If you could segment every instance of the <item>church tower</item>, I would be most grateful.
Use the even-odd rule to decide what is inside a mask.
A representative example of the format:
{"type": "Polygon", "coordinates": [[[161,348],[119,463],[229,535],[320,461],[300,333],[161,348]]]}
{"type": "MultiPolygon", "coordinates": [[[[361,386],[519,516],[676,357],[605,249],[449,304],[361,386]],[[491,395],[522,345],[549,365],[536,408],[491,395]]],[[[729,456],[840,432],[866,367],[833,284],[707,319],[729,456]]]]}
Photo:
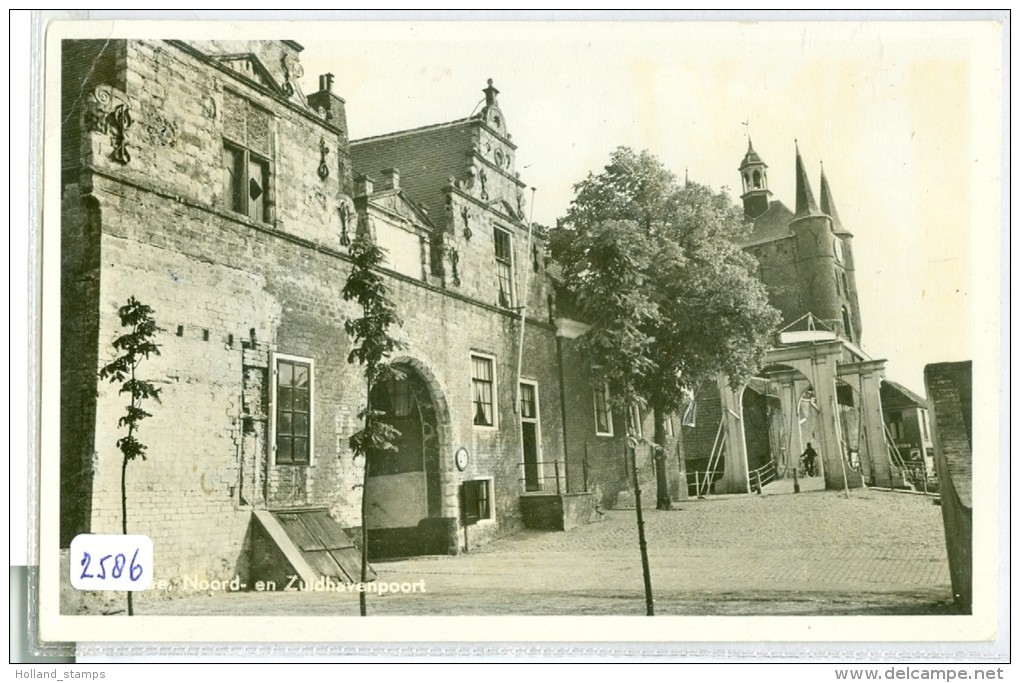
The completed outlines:
{"type": "Polygon", "coordinates": [[[748,141],[748,149],[738,170],[741,175],[743,193],[741,197],[744,207],[745,215],[753,220],[768,211],[771,194],[768,188],[767,171],[767,165],[755,151],[749,136],[748,141]]]}

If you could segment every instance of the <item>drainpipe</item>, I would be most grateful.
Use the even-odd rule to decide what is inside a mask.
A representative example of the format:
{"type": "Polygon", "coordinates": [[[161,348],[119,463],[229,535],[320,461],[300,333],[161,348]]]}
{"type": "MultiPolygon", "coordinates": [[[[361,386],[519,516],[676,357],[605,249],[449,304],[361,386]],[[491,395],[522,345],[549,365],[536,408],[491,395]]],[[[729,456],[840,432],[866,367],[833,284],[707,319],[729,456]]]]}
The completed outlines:
{"type": "MultiPolygon", "coordinates": [[[[522,375],[523,349],[525,329],[527,300],[529,293],[529,277],[530,273],[529,266],[532,241],[533,222],[529,216],[524,276],[524,292],[520,307],[520,328],[516,378],[514,412],[518,414],[520,407],[520,384],[522,375]]],[[[532,187],[532,200],[530,209],[531,217],[533,216],[535,187],[532,187]]]]}
{"type": "Polygon", "coordinates": [[[571,491],[569,473],[569,459],[567,447],[568,436],[566,409],[566,401],[565,378],[563,360],[562,338],[556,333],[555,338],[557,357],[557,361],[559,369],[560,399],[562,436],[563,442],[563,456],[565,467],[565,474],[568,492],[571,491]]]}

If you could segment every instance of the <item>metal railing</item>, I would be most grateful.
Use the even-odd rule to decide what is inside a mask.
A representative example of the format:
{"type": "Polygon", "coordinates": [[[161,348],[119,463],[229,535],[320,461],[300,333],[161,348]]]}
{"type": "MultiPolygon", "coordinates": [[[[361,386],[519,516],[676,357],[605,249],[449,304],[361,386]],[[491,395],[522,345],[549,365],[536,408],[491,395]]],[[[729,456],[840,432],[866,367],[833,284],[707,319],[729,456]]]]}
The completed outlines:
{"type": "Polygon", "coordinates": [[[712,489],[712,484],[723,476],[721,472],[697,471],[687,471],[687,483],[689,496],[705,497],[708,493],[715,493],[712,489]]]}
{"type": "MultiPolygon", "coordinates": [[[[699,498],[705,498],[711,491],[712,485],[718,478],[717,471],[726,443],[726,433],[724,429],[725,417],[720,419],[707,466],[707,470],[701,473],[695,471],[695,495],[699,498]]],[[[690,478],[688,474],[688,493],[690,484],[690,478]]]]}
{"type": "Polygon", "coordinates": [[[756,494],[761,494],[764,486],[777,479],[777,466],[775,460],[771,460],[764,465],[749,472],[749,478],[752,489],[756,494]]]}
{"type": "MultiPolygon", "coordinates": [[[[519,481],[523,483],[525,492],[546,492],[554,488],[556,494],[562,494],[566,489],[566,483],[565,479],[566,471],[565,462],[558,460],[546,461],[526,462],[518,464],[522,471],[519,481]],[[547,485],[550,480],[554,482],[553,486],[547,485]]],[[[587,463],[584,461],[585,480],[587,484],[587,463]]]]}

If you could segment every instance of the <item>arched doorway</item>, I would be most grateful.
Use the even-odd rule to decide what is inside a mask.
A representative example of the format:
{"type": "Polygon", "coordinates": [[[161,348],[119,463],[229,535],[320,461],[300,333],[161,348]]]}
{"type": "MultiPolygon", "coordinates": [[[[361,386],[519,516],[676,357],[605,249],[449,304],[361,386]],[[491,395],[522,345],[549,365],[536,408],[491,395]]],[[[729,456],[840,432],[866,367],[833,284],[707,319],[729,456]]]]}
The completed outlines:
{"type": "Polygon", "coordinates": [[[365,487],[365,523],[368,528],[369,552],[373,559],[430,554],[446,554],[449,550],[449,534],[456,534],[456,521],[444,516],[443,453],[448,449],[445,443],[448,421],[444,402],[430,377],[426,376],[417,362],[406,360],[394,363],[397,375],[377,384],[372,393],[372,408],[381,412],[379,419],[400,432],[392,440],[393,449],[381,449],[369,454],[369,467],[365,487]]]}
{"type": "MultiPolygon", "coordinates": [[[[794,478],[797,473],[803,476],[805,472],[801,458],[809,443],[816,452],[820,443],[818,431],[819,413],[814,388],[810,380],[801,370],[787,364],[771,364],[763,368],[748,384],[744,394],[745,407],[743,425],[749,471],[768,466],[769,461],[756,454],[762,450],[761,442],[767,437],[770,459],[775,465],[774,478],[794,478]],[[755,390],[750,396],[760,395],[766,412],[764,416],[756,418],[753,403],[749,411],[747,404],[750,390],[755,390]]],[[[816,457],[812,466],[815,476],[822,477],[824,464],[821,457],[816,457]]]]}
{"type": "Polygon", "coordinates": [[[728,393],[722,384],[723,402],[723,416],[728,428],[720,490],[728,492],[754,491],[759,481],[764,485],[776,479],[793,479],[797,474],[804,475],[800,457],[810,442],[816,455],[814,462],[814,478],[802,481],[801,486],[812,484],[823,485],[825,468],[823,454],[822,416],[811,380],[802,369],[786,363],[771,363],[764,367],[739,390],[728,393]],[[730,448],[731,439],[738,439],[738,448],[730,448]]]}

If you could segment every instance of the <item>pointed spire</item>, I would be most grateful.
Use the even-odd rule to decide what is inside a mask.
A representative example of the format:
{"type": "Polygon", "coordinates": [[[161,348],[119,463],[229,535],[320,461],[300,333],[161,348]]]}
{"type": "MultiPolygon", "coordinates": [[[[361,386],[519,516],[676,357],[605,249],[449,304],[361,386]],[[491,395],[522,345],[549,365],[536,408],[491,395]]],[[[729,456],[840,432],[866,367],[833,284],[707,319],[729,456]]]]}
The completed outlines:
{"type": "Polygon", "coordinates": [[[813,195],[796,140],[795,139],[796,157],[796,207],[794,219],[797,219],[821,214],[815,202],[813,195]]]}
{"type": "Polygon", "coordinates": [[[826,177],[823,164],[821,164],[821,172],[820,207],[821,211],[832,218],[833,228],[835,232],[844,232],[843,228],[835,206],[833,196],[826,177]]]}

